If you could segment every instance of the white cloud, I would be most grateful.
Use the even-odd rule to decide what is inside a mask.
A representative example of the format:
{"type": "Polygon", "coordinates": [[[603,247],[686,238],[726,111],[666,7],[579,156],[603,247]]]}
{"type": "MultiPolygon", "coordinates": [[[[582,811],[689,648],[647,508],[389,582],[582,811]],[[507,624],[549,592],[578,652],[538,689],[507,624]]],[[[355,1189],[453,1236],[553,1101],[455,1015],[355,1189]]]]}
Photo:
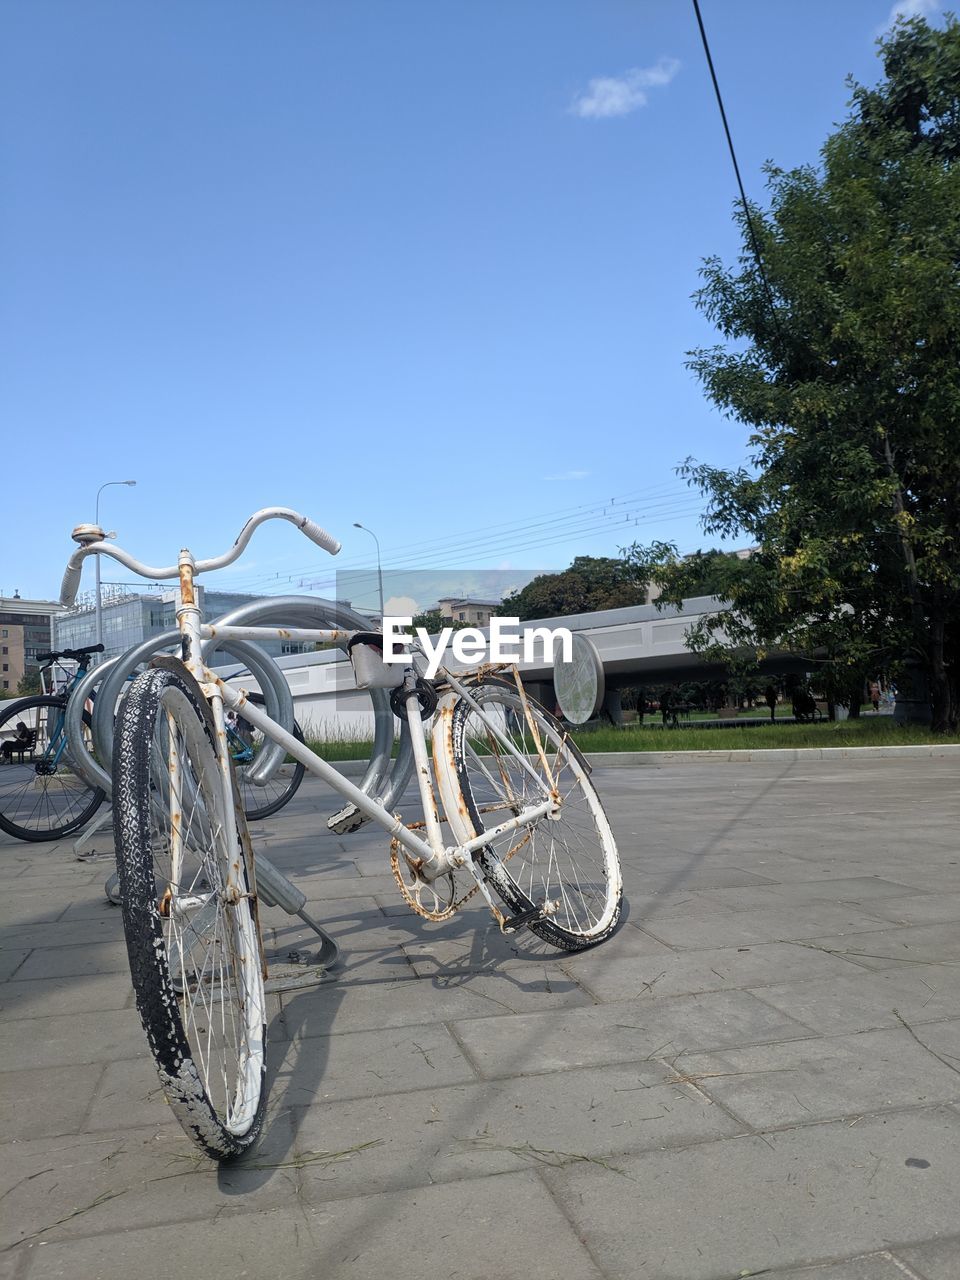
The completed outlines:
{"type": "Polygon", "coordinates": [[[417,601],[408,596],[391,596],[384,602],[384,612],[386,616],[395,617],[400,616],[404,617],[417,615],[421,610],[417,601]]]}
{"type": "Polygon", "coordinates": [[[588,477],[591,473],[585,470],[571,470],[564,472],[545,476],[542,478],[546,481],[579,480],[588,477]]]}
{"type": "MultiPolygon", "coordinates": [[[[645,68],[633,68],[616,77],[599,77],[590,80],[586,91],[576,96],[570,109],[572,113],[582,118],[597,119],[623,116],[646,105],[648,98],[647,90],[665,86],[671,82],[681,65],[678,59],[663,56],[653,66],[645,68]]],[[[922,0],[909,0],[915,4],[922,0]]]]}
{"type": "Polygon", "coordinates": [[[891,27],[898,18],[925,17],[937,11],[940,7],[940,0],[898,0],[891,9],[886,24],[881,30],[885,31],[891,27]]]}

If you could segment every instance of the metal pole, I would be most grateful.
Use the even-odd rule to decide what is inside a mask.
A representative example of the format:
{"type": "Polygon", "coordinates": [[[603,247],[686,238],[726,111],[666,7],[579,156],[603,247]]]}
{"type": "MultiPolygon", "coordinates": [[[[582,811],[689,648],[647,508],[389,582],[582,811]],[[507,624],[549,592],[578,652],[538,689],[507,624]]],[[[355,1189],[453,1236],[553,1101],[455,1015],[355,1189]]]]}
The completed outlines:
{"type": "Polygon", "coordinates": [[[367,532],[373,537],[376,544],[377,552],[377,565],[381,626],[383,622],[384,610],[384,599],[381,558],[380,544],[376,534],[370,529],[358,522],[354,522],[354,526],[367,532]]]}
{"type": "Polygon", "coordinates": [[[95,642],[101,645],[103,632],[102,623],[101,580],[101,559],[98,553],[95,558],[95,642]]]}
{"type": "MultiPolygon", "coordinates": [[[[97,645],[103,642],[101,583],[101,557],[98,552],[95,558],[95,637],[97,645]]],[[[126,480],[117,482],[106,482],[100,486],[97,492],[95,506],[95,524],[99,529],[99,505],[100,495],[104,488],[114,485],[135,486],[137,480],[126,480]]]]}

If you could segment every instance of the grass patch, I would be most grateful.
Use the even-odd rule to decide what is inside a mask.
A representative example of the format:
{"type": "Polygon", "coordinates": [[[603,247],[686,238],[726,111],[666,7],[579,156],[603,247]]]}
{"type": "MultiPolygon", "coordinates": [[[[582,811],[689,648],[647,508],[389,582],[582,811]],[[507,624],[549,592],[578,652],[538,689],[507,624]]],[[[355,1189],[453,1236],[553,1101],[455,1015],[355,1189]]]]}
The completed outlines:
{"type": "MultiPolygon", "coordinates": [[[[960,742],[960,735],[933,735],[921,726],[896,726],[890,717],[877,717],[872,715],[858,720],[838,722],[825,721],[810,725],[782,724],[704,729],[692,727],[665,730],[659,723],[642,726],[611,727],[574,731],[572,736],[584,752],[668,751],[758,749],[815,747],[850,747],[880,745],[924,745],[960,742]]],[[[308,744],[320,757],[331,762],[370,759],[373,740],[335,733],[323,736],[311,729],[304,731],[308,744]]],[[[398,745],[395,741],[392,749],[395,757],[398,745]]]]}
{"type": "MultiPolygon", "coordinates": [[[[373,739],[360,737],[336,728],[332,730],[325,727],[319,730],[307,721],[302,727],[306,744],[319,756],[328,762],[366,760],[370,758],[373,746],[373,739]]],[[[399,744],[395,739],[391,753],[395,758],[399,744]]]]}
{"type": "Polygon", "coordinates": [[[763,749],[815,747],[858,747],[878,745],[929,745],[933,743],[960,742],[960,735],[934,735],[921,726],[898,726],[888,717],[871,717],[865,719],[804,725],[790,724],[770,724],[761,726],[706,729],[687,728],[665,729],[661,726],[591,729],[573,733],[573,738],[584,752],[664,751],[763,749]]]}

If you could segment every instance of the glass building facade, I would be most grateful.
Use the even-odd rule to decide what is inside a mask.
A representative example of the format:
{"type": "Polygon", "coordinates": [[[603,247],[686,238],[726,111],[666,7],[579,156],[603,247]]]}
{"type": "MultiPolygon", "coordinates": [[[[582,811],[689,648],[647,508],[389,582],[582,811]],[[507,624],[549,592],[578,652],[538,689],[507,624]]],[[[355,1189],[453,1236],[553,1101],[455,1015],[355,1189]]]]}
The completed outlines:
{"type": "MultiPolygon", "coordinates": [[[[102,598],[102,637],[105,648],[104,659],[116,657],[152,636],[174,630],[176,626],[176,592],[169,591],[160,593],[118,593],[102,598]]],[[[78,648],[96,643],[96,616],[94,608],[87,606],[66,611],[54,619],[54,648],[78,648]]],[[[259,597],[245,594],[209,590],[197,584],[198,601],[205,619],[212,621],[259,597]]],[[[314,647],[312,642],[276,641],[257,641],[272,656],[311,651],[314,647]]]]}

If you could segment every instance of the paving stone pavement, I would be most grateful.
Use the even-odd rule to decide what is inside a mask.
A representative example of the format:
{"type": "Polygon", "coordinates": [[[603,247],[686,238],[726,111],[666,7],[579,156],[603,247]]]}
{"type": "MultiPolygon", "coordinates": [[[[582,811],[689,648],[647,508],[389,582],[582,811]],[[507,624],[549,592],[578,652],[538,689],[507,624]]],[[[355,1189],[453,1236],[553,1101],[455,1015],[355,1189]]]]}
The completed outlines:
{"type": "MultiPolygon", "coordinates": [[[[388,870],[385,841],[371,828],[338,839],[323,822],[338,802],[311,779],[287,810],[255,828],[255,842],[305,889],[311,910],[342,943],[343,967],[322,986],[271,997],[268,1117],[262,1142],[240,1162],[218,1168],[195,1152],[166,1107],[133,1005],[118,912],[102,896],[113,853],[109,833],[98,838],[93,859],[77,861],[70,842],[32,846],[0,837],[0,987],[4,1025],[0,1074],[0,1280],[278,1276],[288,1280],[540,1280],[727,1280],[761,1273],[770,1280],[960,1280],[960,763],[954,757],[679,765],[594,771],[622,852],[627,906],[621,930],[601,949],[564,957],[525,937],[503,938],[482,909],[434,926],[405,911],[388,870]]],[[[309,931],[276,911],[265,912],[265,939],[275,956],[311,950],[309,931]]]]}

